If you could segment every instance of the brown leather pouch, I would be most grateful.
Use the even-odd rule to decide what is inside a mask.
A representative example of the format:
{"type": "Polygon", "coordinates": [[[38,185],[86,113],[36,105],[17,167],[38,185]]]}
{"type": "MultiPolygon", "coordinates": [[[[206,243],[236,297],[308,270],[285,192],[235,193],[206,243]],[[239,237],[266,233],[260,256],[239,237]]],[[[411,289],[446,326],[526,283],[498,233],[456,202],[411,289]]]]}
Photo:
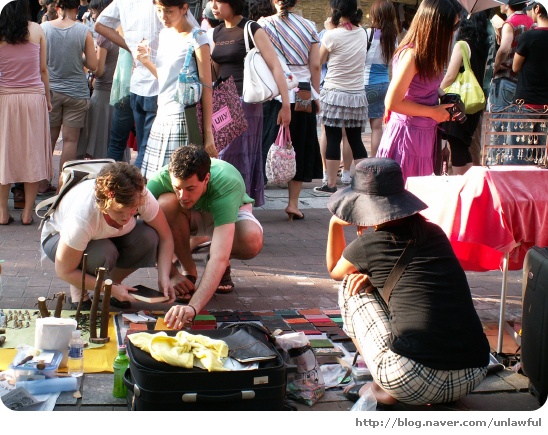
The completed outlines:
{"type": "Polygon", "coordinates": [[[312,112],[312,96],[310,83],[304,82],[299,82],[298,86],[299,90],[296,94],[295,99],[295,105],[294,110],[296,111],[310,113],[312,112]]]}

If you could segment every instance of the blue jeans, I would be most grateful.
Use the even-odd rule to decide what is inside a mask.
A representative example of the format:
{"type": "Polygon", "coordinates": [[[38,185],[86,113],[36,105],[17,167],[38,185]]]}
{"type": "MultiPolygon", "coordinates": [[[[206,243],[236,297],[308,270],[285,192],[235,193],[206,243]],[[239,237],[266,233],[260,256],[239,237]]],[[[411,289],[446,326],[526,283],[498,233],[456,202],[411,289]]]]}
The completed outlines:
{"type": "MultiPolygon", "coordinates": [[[[508,79],[503,78],[493,79],[490,89],[489,98],[490,113],[502,112],[502,111],[514,103],[514,98],[517,85],[516,83],[508,79]]],[[[510,145],[515,144],[515,136],[509,136],[501,135],[499,136],[493,136],[495,144],[501,144],[507,143],[510,145]]],[[[512,123],[507,123],[501,122],[495,124],[494,129],[496,131],[512,131],[512,123]]],[[[493,119],[498,117],[503,118],[508,117],[508,115],[493,115],[493,119]]]]}
{"type": "Polygon", "coordinates": [[[110,140],[108,146],[107,157],[119,161],[124,161],[125,152],[129,135],[134,126],[133,112],[130,105],[130,97],[126,96],[114,105],[114,109],[111,124],[110,140]]]}
{"type": "Polygon", "coordinates": [[[136,167],[141,168],[151,128],[157,113],[157,96],[145,97],[130,93],[130,102],[135,122],[136,136],[138,148],[138,155],[135,162],[136,167]]]}

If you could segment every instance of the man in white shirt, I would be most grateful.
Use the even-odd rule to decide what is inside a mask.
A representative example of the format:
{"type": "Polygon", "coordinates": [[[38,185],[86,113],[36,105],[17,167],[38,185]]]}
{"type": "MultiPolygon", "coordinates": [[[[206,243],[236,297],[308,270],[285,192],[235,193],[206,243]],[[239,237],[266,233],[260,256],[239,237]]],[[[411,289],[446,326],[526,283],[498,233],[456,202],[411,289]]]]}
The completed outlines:
{"type": "MultiPolygon", "coordinates": [[[[153,2],[149,0],[114,0],[99,16],[95,25],[95,31],[131,53],[135,59],[137,55],[137,45],[147,43],[150,48],[150,59],[155,62],[158,47],[159,33],[163,26],[157,17],[153,2]],[[120,35],[116,30],[120,25],[124,36],[120,35]]],[[[130,103],[133,110],[138,148],[138,155],[134,165],[140,168],[143,160],[150,131],[156,115],[157,107],[158,84],[157,80],[141,62],[134,62],[135,67],[131,77],[130,90],[130,103]]]]}

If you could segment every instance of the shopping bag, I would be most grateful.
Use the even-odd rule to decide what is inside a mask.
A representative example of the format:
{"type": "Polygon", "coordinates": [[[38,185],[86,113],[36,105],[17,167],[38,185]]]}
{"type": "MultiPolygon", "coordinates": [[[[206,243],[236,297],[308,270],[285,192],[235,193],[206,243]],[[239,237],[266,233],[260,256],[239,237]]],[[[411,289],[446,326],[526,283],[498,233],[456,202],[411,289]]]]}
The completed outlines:
{"type": "Polygon", "coordinates": [[[468,53],[468,48],[467,43],[463,41],[459,41],[459,43],[463,59],[464,68],[464,72],[459,72],[455,80],[448,88],[444,89],[446,94],[454,93],[459,94],[465,106],[465,114],[473,114],[485,108],[485,95],[482,88],[479,84],[472,70],[468,53]]]}
{"type": "Polygon", "coordinates": [[[293,179],[296,173],[295,151],[292,145],[289,128],[281,125],[276,139],[268,151],[265,170],[268,181],[273,184],[281,184],[286,183],[293,179]]]}
{"type": "MultiPolygon", "coordinates": [[[[212,125],[215,144],[217,151],[219,152],[228,146],[233,140],[241,135],[248,129],[248,125],[237,90],[235,83],[232,76],[225,79],[219,79],[213,86],[213,102],[212,125]]],[[[203,138],[203,115],[201,101],[197,105],[197,116],[200,133],[203,138]]]]}

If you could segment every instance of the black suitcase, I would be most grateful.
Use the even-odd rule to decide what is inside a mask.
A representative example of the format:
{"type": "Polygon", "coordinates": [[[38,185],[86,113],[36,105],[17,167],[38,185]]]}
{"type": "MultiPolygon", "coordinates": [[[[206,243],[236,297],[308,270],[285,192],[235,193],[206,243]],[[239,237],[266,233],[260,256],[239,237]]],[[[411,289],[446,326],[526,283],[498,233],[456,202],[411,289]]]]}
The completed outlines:
{"type": "MultiPolygon", "coordinates": [[[[276,359],[260,362],[258,370],[211,372],[197,368],[187,369],[173,366],[155,360],[147,353],[136,347],[128,340],[127,348],[130,364],[126,372],[124,381],[128,389],[128,407],[132,410],[185,410],[190,411],[211,410],[283,410],[286,391],[286,367],[282,358],[276,349],[276,359]]],[[[275,350],[265,333],[257,330],[251,325],[242,325],[232,328],[209,330],[191,330],[190,333],[203,335],[220,340],[235,332],[238,328],[242,328],[275,350]]],[[[176,335],[177,331],[165,331],[170,335],[176,335]]]]}
{"type": "Polygon", "coordinates": [[[548,342],[546,338],[548,334],[548,248],[533,247],[527,253],[524,260],[523,273],[523,303],[521,349],[521,363],[523,371],[529,379],[531,393],[536,396],[541,406],[546,402],[548,391],[548,342]]]}

